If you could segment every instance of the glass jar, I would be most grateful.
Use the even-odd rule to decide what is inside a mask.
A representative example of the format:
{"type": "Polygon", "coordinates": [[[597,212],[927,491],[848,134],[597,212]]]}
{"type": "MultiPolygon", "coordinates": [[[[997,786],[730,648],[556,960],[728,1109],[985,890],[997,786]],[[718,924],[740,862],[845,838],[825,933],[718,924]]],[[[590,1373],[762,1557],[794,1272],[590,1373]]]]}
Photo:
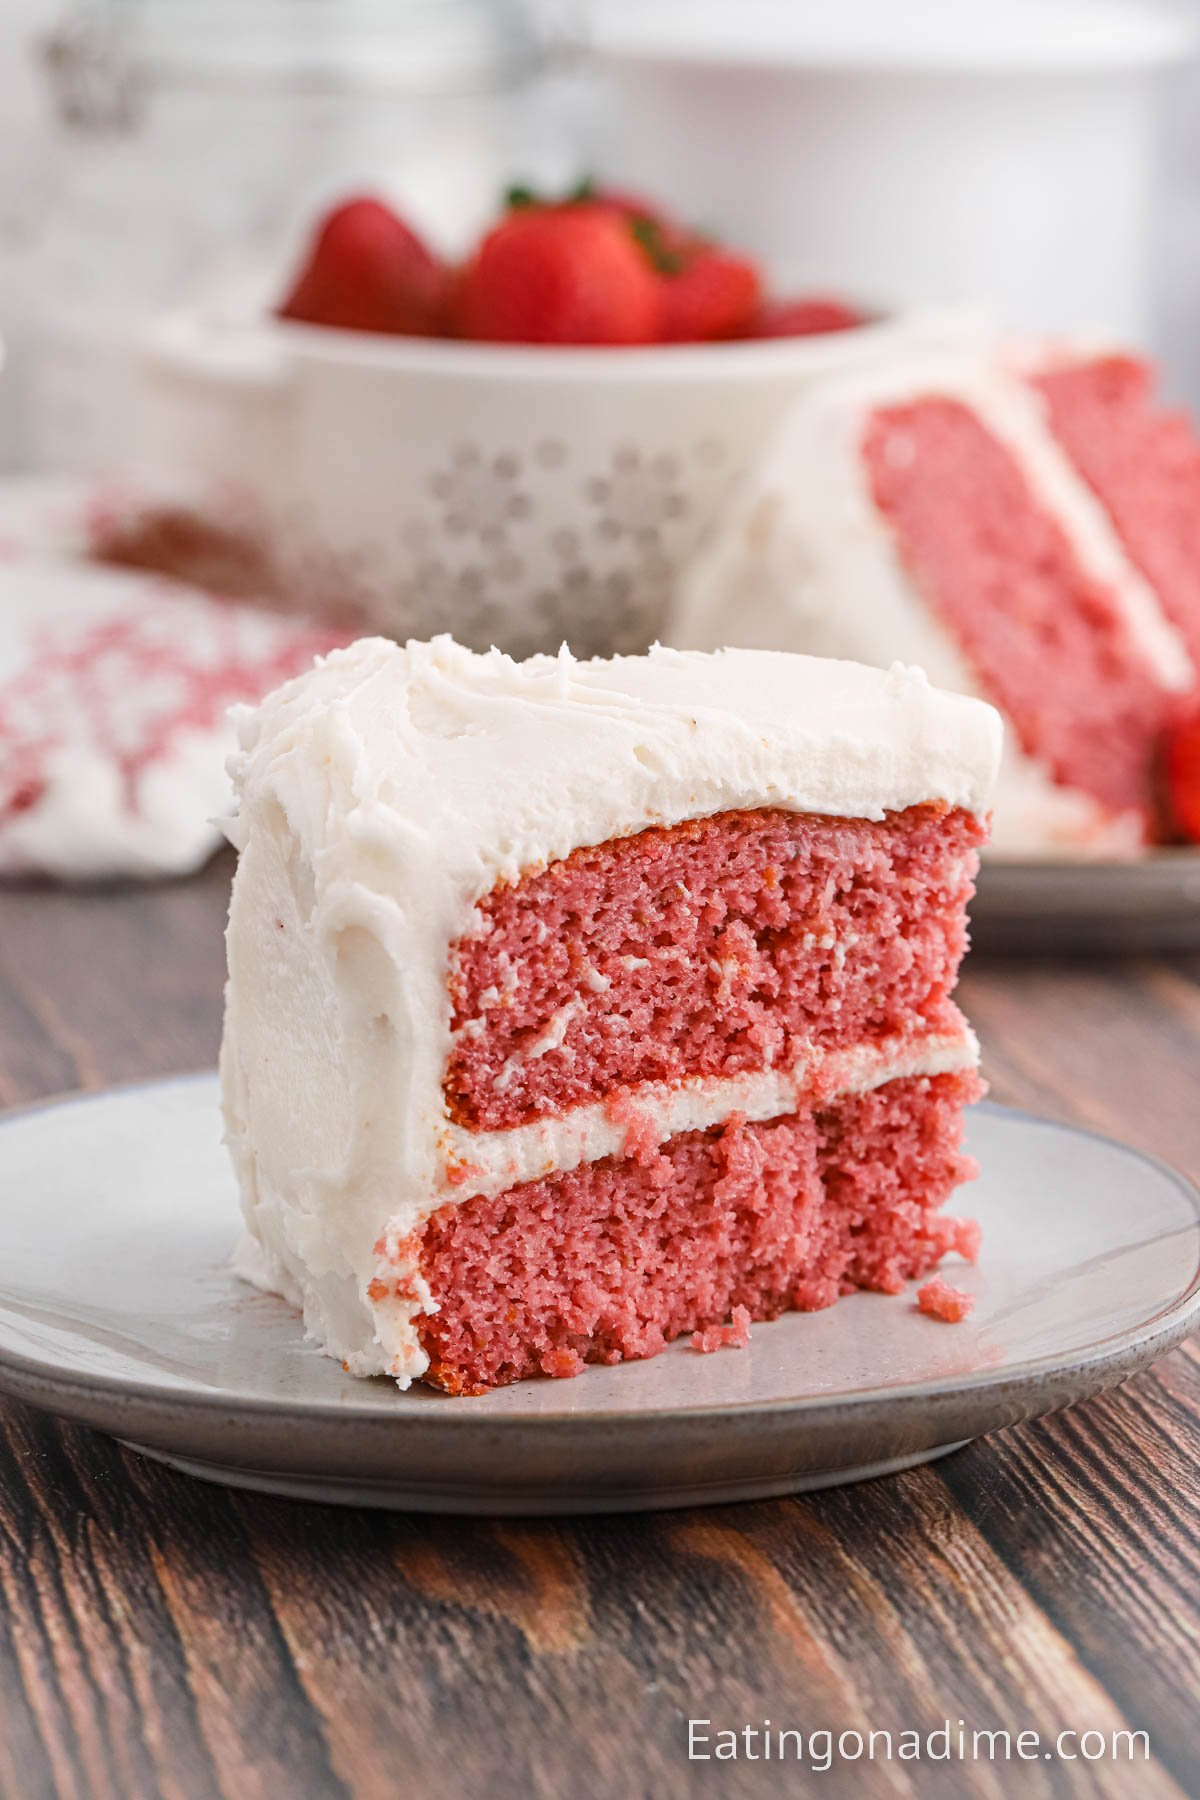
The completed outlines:
{"type": "Polygon", "coordinates": [[[556,71],[550,51],[561,24],[560,8],[535,10],[532,0],[77,0],[43,49],[60,122],[52,183],[24,279],[36,300],[26,342],[14,346],[29,366],[27,438],[34,462],[51,467],[103,468],[119,438],[126,347],[140,321],[182,297],[232,283],[268,304],[313,217],[337,195],[366,188],[390,196],[442,249],[453,254],[468,241],[513,176],[564,181],[578,164],[578,150],[566,121],[575,108],[571,74],[556,71]]]}

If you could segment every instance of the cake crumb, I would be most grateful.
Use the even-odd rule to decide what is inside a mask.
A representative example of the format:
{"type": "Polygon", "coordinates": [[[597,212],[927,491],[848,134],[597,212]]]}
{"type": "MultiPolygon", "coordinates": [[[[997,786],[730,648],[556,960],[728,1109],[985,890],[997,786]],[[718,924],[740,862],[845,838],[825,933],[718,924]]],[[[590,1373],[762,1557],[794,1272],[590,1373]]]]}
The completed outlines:
{"type": "Polygon", "coordinates": [[[481,1182],[486,1179],[487,1170],[481,1165],[468,1162],[457,1162],[448,1157],[445,1166],[445,1178],[448,1185],[456,1187],[469,1183],[481,1182]]]}
{"type": "Polygon", "coordinates": [[[660,1159],[661,1134],[651,1112],[636,1105],[628,1088],[622,1087],[615,1090],[604,1102],[604,1109],[607,1119],[622,1132],[622,1149],[624,1156],[631,1158],[641,1166],[649,1168],[660,1159]]]}
{"type": "Polygon", "coordinates": [[[951,1247],[967,1262],[973,1264],[977,1262],[982,1238],[982,1231],[977,1219],[956,1219],[950,1222],[954,1225],[954,1234],[951,1247]]]}
{"type": "Polygon", "coordinates": [[[693,1332],[691,1338],[691,1348],[701,1354],[708,1354],[724,1348],[743,1348],[748,1344],[750,1333],[750,1315],[747,1307],[739,1305],[733,1308],[731,1323],[702,1328],[693,1332]]]}
{"type": "Polygon", "coordinates": [[[975,1304],[975,1297],[951,1286],[938,1276],[934,1276],[918,1290],[916,1305],[919,1312],[947,1323],[959,1323],[969,1315],[975,1304]]]}

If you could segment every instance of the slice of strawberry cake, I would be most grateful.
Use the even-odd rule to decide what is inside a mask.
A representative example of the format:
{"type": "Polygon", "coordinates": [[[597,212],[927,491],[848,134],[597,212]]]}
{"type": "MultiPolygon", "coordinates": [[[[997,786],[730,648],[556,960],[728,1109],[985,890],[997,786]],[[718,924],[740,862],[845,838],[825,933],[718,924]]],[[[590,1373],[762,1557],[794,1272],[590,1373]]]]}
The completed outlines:
{"type": "Polygon", "coordinates": [[[677,645],[703,649],[726,643],[921,665],[938,685],[991,699],[1007,717],[1006,748],[995,804],[994,845],[1004,852],[1131,853],[1173,831],[1162,813],[1162,750],[1180,714],[1194,705],[1200,664],[1200,441],[1190,421],[1154,400],[1150,368],[1133,358],[1041,344],[918,352],[812,386],[688,574],[668,636],[677,645]]]}
{"type": "Polygon", "coordinates": [[[309,1332],[355,1374],[420,1377],[454,1395],[653,1354],[685,1332],[703,1349],[743,1339],[747,1322],[826,1305],[854,1287],[893,1293],[954,1250],[973,1256],[978,1233],[938,1211],[971,1168],[960,1149],[962,1107],[979,1093],[976,1043],[951,998],[1001,735],[991,707],[933,690],[919,672],[739,651],[595,660],[477,656],[444,639],[404,646],[366,639],[280,689],[241,724],[223,1075],[225,1116],[247,1224],[239,1271],[302,1306],[309,1332]]]}

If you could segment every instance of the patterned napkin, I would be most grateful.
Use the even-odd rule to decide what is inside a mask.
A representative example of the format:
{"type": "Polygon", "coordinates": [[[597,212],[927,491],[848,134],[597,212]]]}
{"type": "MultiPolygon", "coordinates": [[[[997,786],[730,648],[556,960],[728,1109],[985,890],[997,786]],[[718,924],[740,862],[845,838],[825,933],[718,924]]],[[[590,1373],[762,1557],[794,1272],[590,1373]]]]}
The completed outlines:
{"type": "Polygon", "coordinates": [[[229,794],[224,764],[234,740],[226,710],[234,703],[252,703],[345,639],[345,635],[135,570],[103,568],[81,558],[86,534],[79,496],[37,484],[11,483],[0,494],[0,875],[43,875],[67,880],[174,875],[197,869],[216,849],[229,794]]]}

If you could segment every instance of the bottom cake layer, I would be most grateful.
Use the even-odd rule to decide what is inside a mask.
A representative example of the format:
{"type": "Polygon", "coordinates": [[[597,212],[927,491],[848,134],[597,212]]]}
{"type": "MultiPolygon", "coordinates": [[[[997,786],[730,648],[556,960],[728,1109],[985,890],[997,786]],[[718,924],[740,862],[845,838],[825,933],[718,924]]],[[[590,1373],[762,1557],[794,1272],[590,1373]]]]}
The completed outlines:
{"type": "Polygon", "coordinates": [[[577,1374],[588,1364],[652,1357],[682,1333],[718,1326],[740,1307],[755,1321],[825,1306],[856,1287],[898,1293],[907,1279],[927,1273],[951,1249],[974,1259],[978,1227],[937,1214],[954,1188],[976,1171],[961,1151],[962,1108],[982,1091],[975,1074],[904,1078],[822,1108],[752,1125],[736,1117],[717,1130],[681,1133],[644,1157],[612,1158],[439,1210],[427,1220],[410,1249],[440,1309],[419,1319],[420,1340],[430,1362],[424,1379],[453,1394],[475,1394],[536,1374],[560,1377],[577,1374]]]}

